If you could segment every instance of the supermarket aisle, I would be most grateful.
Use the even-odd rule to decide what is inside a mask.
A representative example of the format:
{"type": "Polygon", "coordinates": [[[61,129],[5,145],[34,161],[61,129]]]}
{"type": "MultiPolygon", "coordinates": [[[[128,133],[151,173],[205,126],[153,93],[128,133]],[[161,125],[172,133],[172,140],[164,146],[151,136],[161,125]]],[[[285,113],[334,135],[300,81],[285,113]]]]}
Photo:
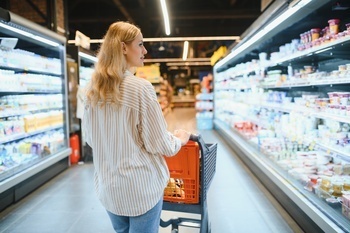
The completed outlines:
{"type": "MultiPolygon", "coordinates": [[[[196,133],[201,133],[206,142],[218,142],[217,171],[208,194],[208,210],[213,233],[245,233],[254,232],[265,233],[302,232],[295,223],[256,180],[235,155],[219,135],[214,131],[196,131],[195,109],[173,109],[175,110],[166,116],[171,131],[177,128],[183,128],[196,133]]],[[[98,201],[94,193],[92,180],[93,168],[91,162],[81,165],[76,165],[71,167],[31,194],[19,202],[0,213],[0,232],[15,233],[113,233],[107,214],[98,201]]],[[[199,215],[191,214],[183,214],[175,212],[163,211],[161,219],[166,220],[177,216],[199,218],[199,215]]],[[[187,228],[180,228],[180,233],[192,233],[199,232],[199,229],[187,228]]],[[[159,233],[170,233],[170,227],[160,229],[159,233]]]]}

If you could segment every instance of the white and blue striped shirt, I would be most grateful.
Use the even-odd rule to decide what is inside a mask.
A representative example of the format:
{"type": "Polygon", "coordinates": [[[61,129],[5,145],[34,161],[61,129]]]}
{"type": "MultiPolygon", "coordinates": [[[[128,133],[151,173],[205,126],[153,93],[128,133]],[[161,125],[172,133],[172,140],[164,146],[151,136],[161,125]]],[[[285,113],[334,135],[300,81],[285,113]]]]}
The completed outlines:
{"type": "Polygon", "coordinates": [[[107,102],[103,107],[99,106],[93,107],[86,99],[83,120],[83,128],[86,141],[93,149],[93,160],[95,171],[95,187],[98,197],[105,208],[114,214],[128,216],[137,216],[145,213],[157,204],[162,196],[169,177],[169,172],[163,156],[173,156],[181,149],[181,141],[167,130],[167,126],[153,86],[149,81],[134,76],[131,72],[127,71],[120,87],[121,100],[116,106],[107,102]]]}

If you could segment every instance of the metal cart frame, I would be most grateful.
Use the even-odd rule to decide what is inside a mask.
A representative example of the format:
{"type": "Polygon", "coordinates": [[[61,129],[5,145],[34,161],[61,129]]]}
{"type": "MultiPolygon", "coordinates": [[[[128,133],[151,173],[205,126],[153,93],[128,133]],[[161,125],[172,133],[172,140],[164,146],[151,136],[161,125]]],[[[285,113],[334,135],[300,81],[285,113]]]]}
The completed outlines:
{"type": "Polygon", "coordinates": [[[166,227],[172,224],[172,233],[178,233],[178,227],[181,226],[200,228],[200,233],[206,233],[211,232],[209,218],[207,208],[207,192],[215,173],[216,169],[217,143],[213,144],[206,144],[202,139],[201,135],[191,135],[189,140],[197,142],[199,146],[201,159],[200,160],[200,200],[198,204],[175,203],[171,202],[163,201],[163,210],[199,214],[201,215],[201,219],[179,218],[171,219],[167,221],[160,220],[160,227],[166,227]]]}

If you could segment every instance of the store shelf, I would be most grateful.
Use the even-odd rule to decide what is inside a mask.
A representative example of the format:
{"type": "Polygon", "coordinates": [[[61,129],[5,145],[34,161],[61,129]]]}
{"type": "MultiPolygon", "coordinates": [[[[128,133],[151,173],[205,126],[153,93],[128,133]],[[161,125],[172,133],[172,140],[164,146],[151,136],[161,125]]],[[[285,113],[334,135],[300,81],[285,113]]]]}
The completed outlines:
{"type": "Polygon", "coordinates": [[[312,80],[304,79],[306,80],[288,81],[287,82],[280,84],[282,85],[263,85],[265,84],[260,85],[260,87],[265,88],[284,88],[303,87],[322,86],[330,86],[346,84],[350,84],[350,78],[348,77],[344,78],[336,77],[332,77],[328,78],[319,80],[312,80]]]}
{"type": "Polygon", "coordinates": [[[350,117],[346,115],[340,115],[332,114],[324,112],[321,112],[318,110],[302,106],[293,103],[283,104],[265,103],[262,103],[258,104],[253,104],[253,106],[260,107],[268,108],[269,109],[273,109],[277,111],[286,112],[288,113],[293,112],[297,112],[301,113],[305,115],[311,116],[322,119],[326,119],[333,120],[345,123],[349,123],[350,125],[350,117]]]}
{"type": "Polygon", "coordinates": [[[331,146],[321,143],[317,142],[315,144],[315,149],[318,150],[322,151],[329,155],[333,157],[339,158],[345,161],[350,162],[350,152],[348,152],[344,151],[344,148],[331,146]]]}
{"type": "Polygon", "coordinates": [[[55,72],[51,71],[53,70],[45,69],[40,69],[42,70],[35,68],[37,67],[19,67],[18,65],[8,64],[5,65],[4,62],[3,63],[0,59],[0,69],[5,69],[12,70],[16,72],[28,72],[33,74],[50,75],[55,76],[59,76],[63,74],[58,70],[55,72]]]}
{"type": "Polygon", "coordinates": [[[350,117],[347,115],[332,114],[324,112],[310,108],[301,106],[293,103],[289,103],[285,104],[281,103],[277,104],[278,103],[253,103],[235,102],[233,105],[229,106],[229,109],[232,109],[232,112],[238,115],[241,115],[245,117],[249,117],[246,115],[242,115],[242,108],[246,109],[253,108],[265,108],[277,111],[288,113],[295,112],[302,113],[303,115],[315,117],[321,119],[327,119],[341,122],[350,124],[350,117]]]}
{"type": "Polygon", "coordinates": [[[195,103],[195,97],[193,96],[173,96],[173,98],[172,102],[174,107],[194,107],[195,103]]]}
{"type": "Polygon", "coordinates": [[[273,62],[270,66],[283,65],[287,65],[291,63],[291,62],[296,63],[303,63],[317,60],[318,62],[329,59],[335,57],[340,54],[344,55],[343,50],[350,50],[350,36],[348,35],[341,38],[337,39],[315,47],[296,52],[293,54],[282,58],[273,62]]]}
{"type": "Polygon", "coordinates": [[[46,129],[37,130],[33,132],[28,133],[24,133],[16,134],[9,136],[0,139],[0,144],[2,144],[10,142],[17,140],[23,139],[32,136],[43,133],[53,130],[61,128],[63,128],[63,125],[58,125],[60,126],[56,126],[45,128],[46,129]]]}

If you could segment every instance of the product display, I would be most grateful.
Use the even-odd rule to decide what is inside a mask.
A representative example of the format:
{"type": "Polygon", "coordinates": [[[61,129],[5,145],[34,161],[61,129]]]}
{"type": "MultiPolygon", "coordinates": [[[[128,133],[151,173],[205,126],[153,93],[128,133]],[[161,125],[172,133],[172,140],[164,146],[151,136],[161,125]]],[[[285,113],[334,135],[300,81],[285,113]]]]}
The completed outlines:
{"type": "Polygon", "coordinates": [[[148,80],[153,86],[157,95],[158,101],[162,109],[163,114],[166,115],[170,110],[171,112],[172,105],[173,93],[173,89],[169,83],[166,79],[167,78],[162,77],[160,71],[160,67],[156,65],[147,65],[149,66],[138,67],[136,72],[136,76],[148,80]]]}
{"type": "Polygon", "coordinates": [[[164,115],[165,115],[170,111],[172,110],[173,89],[167,80],[163,80],[165,79],[162,76],[160,83],[160,85],[155,85],[155,89],[158,96],[158,99],[164,115]]]}
{"type": "MultiPolygon", "coordinates": [[[[215,121],[217,128],[244,151],[246,156],[259,167],[267,167],[264,171],[289,198],[296,200],[301,211],[308,212],[308,217],[318,223],[318,227],[327,232],[330,229],[348,232],[350,228],[349,202],[350,160],[350,77],[349,61],[346,57],[350,47],[350,34],[347,24],[350,20],[345,11],[338,11],[335,18],[329,18],[329,14],[334,17],[335,13],[331,12],[332,2],[324,0],[316,6],[314,2],[306,4],[310,9],[314,7],[317,14],[308,15],[304,5],[300,3],[285,9],[284,13],[271,20],[271,33],[267,33],[255,41],[246,41],[248,50],[239,50],[246,45],[239,45],[231,53],[236,55],[218,63],[214,68],[215,102],[215,121]],[[255,58],[248,59],[247,53],[254,49],[259,50],[255,58]],[[291,17],[283,21],[281,15],[291,13],[291,17]],[[290,26],[298,23],[299,27],[284,27],[287,20],[290,26]],[[294,196],[293,192],[297,192],[306,199],[294,196]],[[285,181],[280,184],[275,177],[279,177],[285,181]],[[319,23],[309,20],[310,17],[316,18],[319,23]],[[278,173],[271,176],[270,169],[278,173]],[[315,207],[321,211],[310,212],[315,207]],[[276,26],[276,21],[281,24],[276,26]],[[242,138],[245,142],[241,143],[242,138]]],[[[257,35],[262,32],[257,30],[257,35]]]]}
{"type": "MultiPolygon", "coordinates": [[[[65,39],[56,34],[7,11],[0,9],[4,18],[0,18],[0,119],[0,194],[9,189],[13,190],[15,200],[17,195],[22,196],[21,191],[16,191],[16,186],[58,162],[67,158],[70,153],[67,132],[66,87],[66,77],[64,64],[65,46],[65,39]]],[[[1,195],[1,208],[8,204],[5,196],[1,195]]]]}
{"type": "Polygon", "coordinates": [[[203,77],[203,79],[201,83],[201,93],[196,94],[196,100],[195,107],[197,111],[196,115],[197,129],[202,130],[206,130],[213,129],[213,111],[214,107],[213,98],[213,94],[212,90],[213,90],[212,84],[213,78],[212,74],[208,74],[208,75],[203,77]]]}
{"type": "Polygon", "coordinates": [[[95,64],[97,59],[93,52],[89,50],[83,48],[79,46],[69,45],[67,48],[67,55],[68,59],[67,63],[68,83],[69,89],[68,93],[69,99],[69,111],[70,133],[70,141],[77,137],[79,144],[79,150],[74,149],[71,145],[73,151],[71,155],[72,161],[78,162],[77,156],[86,162],[92,160],[92,154],[90,146],[86,144],[84,135],[81,129],[81,120],[83,116],[83,108],[84,94],[85,88],[87,84],[91,79],[95,64]],[[79,155],[76,154],[78,150],[79,151],[79,155]]]}

